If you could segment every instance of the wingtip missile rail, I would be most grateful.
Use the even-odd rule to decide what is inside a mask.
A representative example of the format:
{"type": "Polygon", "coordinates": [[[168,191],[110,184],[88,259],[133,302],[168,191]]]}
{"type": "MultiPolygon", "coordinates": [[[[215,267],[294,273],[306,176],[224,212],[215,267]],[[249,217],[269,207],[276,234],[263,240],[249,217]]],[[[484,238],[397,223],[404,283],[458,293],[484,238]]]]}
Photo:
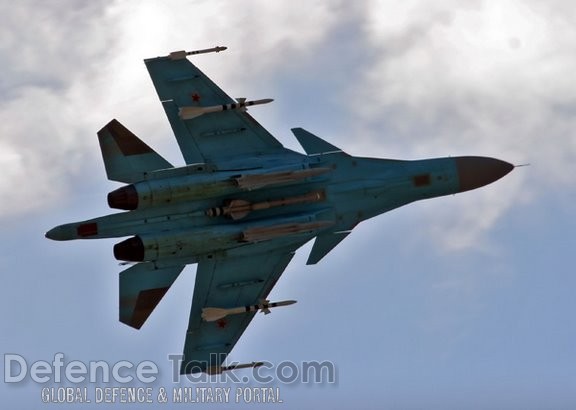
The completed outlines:
{"type": "Polygon", "coordinates": [[[250,363],[238,364],[227,366],[220,366],[208,367],[205,372],[210,375],[216,375],[221,374],[226,371],[236,370],[239,369],[254,368],[262,366],[265,362],[252,362],[250,363]]]}
{"type": "Polygon", "coordinates": [[[216,46],[216,47],[191,51],[180,50],[180,51],[171,52],[167,57],[171,60],[178,60],[185,59],[187,56],[214,52],[219,53],[217,52],[223,51],[228,48],[224,46],[216,46]]]}
{"type": "Polygon", "coordinates": [[[267,104],[275,100],[269,98],[250,101],[245,101],[245,99],[240,98],[237,103],[226,104],[213,106],[188,106],[180,107],[179,111],[179,115],[182,120],[187,120],[195,118],[205,114],[223,111],[232,110],[246,111],[248,106],[267,104]]]}
{"type": "Polygon", "coordinates": [[[219,320],[229,315],[261,311],[265,314],[269,314],[271,308],[283,306],[288,306],[297,302],[294,300],[285,300],[287,301],[282,301],[270,303],[269,301],[264,301],[259,304],[233,308],[228,309],[211,307],[203,308],[201,316],[205,321],[210,322],[219,320]]]}

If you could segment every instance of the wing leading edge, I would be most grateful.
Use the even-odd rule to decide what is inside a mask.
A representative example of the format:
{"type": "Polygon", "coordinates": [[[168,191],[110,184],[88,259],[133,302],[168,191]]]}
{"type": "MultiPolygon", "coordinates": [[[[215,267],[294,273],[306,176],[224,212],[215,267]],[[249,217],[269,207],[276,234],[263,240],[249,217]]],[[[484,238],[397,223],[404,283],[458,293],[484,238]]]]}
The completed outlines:
{"type": "Polygon", "coordinates": [[[230,253],[224,257],[205,258],[198,263],[193,299],[180,374],[209,372],[220,368],[225,359],[245,330],[256,313],[248,312],[229,316],[214,322],[206,322],[201,317],[202,309],[206,307],[225,308],[233,308],[261,303],[267,296],[293,257],[295,250],[309,239],[306,239],[283,247],[258,253],[242,251],[235,255],[230,253]]]}
{"type": "Polygon", "coordinates": [[[167,56],[147,59],[145,63],[187,164],[198,163],[218,163],[235,156],[249,156],[287,152],[291,152],[285,148],[251,116],[245,112],[236,109],[214,112],[189,119],[181,119],[180,109],[187,107],[211,107],[237,103],[230,97],[184,56],[167,56]]]}
{"type": "MultiPolygon", "coordinates": [[[[169,56],[146,59],[145,63],[187,164],[209,163],[220,169],[248,164],[256,166],[259,157],[265,157],[265,161],[274,161],[275,157],[303,156],[285,148],[251,116],[238,107],[266,103],[270,100],[234,101],[185,57],[187,53],[173,53],[169,56]]],[[[222,364],[255,315],[253,310],[231,315],[212,322],[202,320],[202,308],[230,309],[260,304],[268,295],[299,247],[316,235],[306,235],[297,239],[284,239],[274,243],[264,242],[199,257],[193,298],[180,373],[218,372],[226,369],[222,364]]],[[[164,268],[162,273],[152,266],[141,264],[125,271],[121,277],[121,321],[137,329],[141,326],[184,267],[164,268]],[[136,284],[135,274],[143,274],[143,283],[136,284]]],[[[341,152],[338,148],[303,130],[297,128],[294,132],[308,154],[341,152]]],[[[316,242],[308,263],[316,263],[343,239],[347,234],[339,232],[316,242]]]]}

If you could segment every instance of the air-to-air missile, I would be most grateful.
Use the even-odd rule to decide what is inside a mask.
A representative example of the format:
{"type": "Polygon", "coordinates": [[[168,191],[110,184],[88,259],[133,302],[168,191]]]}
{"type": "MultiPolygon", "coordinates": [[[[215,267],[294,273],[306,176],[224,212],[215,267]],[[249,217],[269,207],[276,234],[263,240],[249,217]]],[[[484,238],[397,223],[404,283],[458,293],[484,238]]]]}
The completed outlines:
{"type": "Polygon", "coordinates": [[[180,60],[184,59],[188,56],[209,53],[214,52],[219,53],[217,52],[223,51],[228,48],[224,46],[216,46],[216,47],[205,49],[191,51],[187,51],[183,50],[179,51],[171,52],[168,57],[171,60],[180,60]]]}
{"type": "Polygon", "coordinates": [[[247,312],[254,312],[261,311],[266,315],[270,313],[270,309],[275,307],[288,306],[296,303],[297,301],[293,300],[289,300],[269,303],[268,299],[259,304],[226,309],[222,308],[215,308],[211,307],[203,308],[201,318],[208,322],[216,321],[230,315],[239,314],[247,312]]]}
{"type": "Polygon", "coordinates": [[[179,115],[182,120],[189,120],[205,114],[229,110],[235,110],[246,111],[247,107],[257,105],[268,104],[274,100],[270,98],[248,101],[244,98],[237,98],[238,102],[236,103],[225,104],[213,106],[184,106],[179,109],[179,115]]]}
{"type": "Polygon", "coordinates": [[[211,208],[205,211],[206,216],[213,217],[222,216],[220,215],[228,216],[234,220],[238,220],[247,216],[250,212],[284,206],[307,203],[317,202],[323,200],[325,195],[323,191],[316,191],[302,195],[254,203],[244,200],[231,200],[226,202],[225,205],[219,207],[211,208]]]}

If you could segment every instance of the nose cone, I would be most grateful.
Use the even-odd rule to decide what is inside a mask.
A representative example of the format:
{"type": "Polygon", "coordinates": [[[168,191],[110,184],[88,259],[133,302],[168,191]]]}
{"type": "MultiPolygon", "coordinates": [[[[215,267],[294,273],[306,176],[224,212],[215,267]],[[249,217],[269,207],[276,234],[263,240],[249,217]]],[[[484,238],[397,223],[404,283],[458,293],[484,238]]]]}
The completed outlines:
{"type": "Polygon", "coordinates": [[[45,233],[45,237],[52,240],[61,241],[69,240],[74,239],[74,232],[71,226],[68,224],[66,225],[61,225],[54,228],[45,233]]]}
{"type": "Polygon", "coordinates": [[[507,175],[515,167],[507,162],[492,158],[484,157],[455,157],[459,180],[459,192],[469,191],[489,184],[507,175]]]}

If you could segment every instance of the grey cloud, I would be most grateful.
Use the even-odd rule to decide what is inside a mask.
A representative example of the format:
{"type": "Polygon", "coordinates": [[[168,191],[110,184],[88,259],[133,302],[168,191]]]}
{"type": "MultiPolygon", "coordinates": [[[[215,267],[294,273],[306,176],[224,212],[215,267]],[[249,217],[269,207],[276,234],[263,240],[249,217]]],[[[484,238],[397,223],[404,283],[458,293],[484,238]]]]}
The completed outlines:
{"type": "MultiPolygon", "coordinates": [[[[366,135],[364,146],[373,145],[373,150],[390,149],[412,157],[475,154],[494,156],[516,163],[532,162],[538,167],[518,171],[491,188],[460,197],[458,210],[441,207],[433,209],[435,223],[430,226],[430,236],[446,238],[445,244],[450,250],[479,244],[483,236],[521,198],[535,198],[576,183],[576,174],[571,172],[576,154],[575,118],[572,113],[576,104],[576,86],[572,80],[576,67],[576,55],[573,51],[576,28],[568,23],[561,8],[555,9],[537,1],[508,0],[499,2],[480,2],[475,8],[450,1],[439,1],[431,5],[413,1],[402,7],[392,8],[389,1],[373,2],[372,14],[366,16],[366,30],[370,43],[382,51],[380,60],[366,70],[360,84],[354,87],[363,90],[361,100],[365,102],[355,114],[365,120],[359,131],[366,135]],[[384,16],[389,10],[394,23],[387,25],[384,16]],[[447,235],[438,236],[448,223],[451,227],[447,235]]],[[[568,2],[556,2],[565,6],[568,2]]]]}
{"type": "Polygon", "coordinates": [[[0,180],[0,188],[15,192],[13,200],[0,203],[0,218],[34,209],[41,204],[49,204],[66,189],[66,183],[82,161],[82,148],[86,143],[84,124],[91,123],[91,115],[88,110],[97,92],[91,92],[91,82],[98,72],[99,62],[108,52],[114,32],[110,30],[110,21],[106,15],[106,2],[79,3],[72,1],[42,2],[24,1],[2,6],[0,14],[0,58],[3,68],[3,75],[0,84],[0,122],[2,126],[0,134],[0,166],[6,170],[0,180]]]}
{"type": "Polygon", "coordinates": [[[101,26],[106,12],[107,2],[101,1],[80,2],[68,0],[45,2],[21,1],[2,5],[0,12],[0,53],[4,75],[0,79],[0,92],[4,100],[8,97],[13,97],[19,87],[26,86],[43,87],[64,90],[71,77],[84,70],[86,60],[91,59],[103,52],[109,46],[112,36],[108,37],[107,31],[101,26]]]}
{"type": "Polygon", "coordinates": [[[174,145],[162,113],[142,62],[143,58],[180,48],[224,44],[237,51],[228,57],[226,66],[219,60],[203,59],[207,62],[206,71],[220,79],[224,88],[231,81],[243,83],[235,76],[240,66],[254,77],[254,82],[282,64],[282,58],[288,50],[293,55],[313,52],[331,25],[336,21],[337,13],[325,2],[304,2],[290,7],[259,0],[241,3],[176,1],[169,4],[137,1],[77,3],[71,0],[36,4],[30,1],[20,2],[5,8],[0,18],[0,57],[7,68],[0,87],[0,119],[4,125],[0,141],[0,166],[9,169],[0,180],[1,187],[11,187],[26,184],[28,189],[19,193],[15,200],[0,205],[0,218],[36,209],[42,199],[43,206],[57,201],[70,187],[76,174],[98,159],[94,134],[111,116],[117,116],[139,135],[153,143],[161,133],[164,143],[174,145]]]}
{"type": "MultiPolygon", "coordinates": [[[[319,132],[355,154],[406,157],[471,154],[492,155],[515,162],[531,162],[535,146],[545,161],[540,183],[545,185],[552,175],[560,175],[566,183],[574,177],[565,170],[574,151],[572,108],[574,91],[568,73],[573,72],[574,58],[565,50],[574,30],[565,26],[562,33],[522,1],[505,1],[496,4],[523,13],[508,25],[518,30],[487,38],[485,46],[481,35],[496,34],[481,25],[495,24],[486,2],[439,1],[434,3],[373,1],[360,3],[319,2],[284,5],[257,0],[233,6],[228,3],[178,1],[171,4],[132,1],[101,3],[78,9],[68,2],[30,12],[30,3],[22,3],[2,18],[16,22],[29,13],[43,16],[34,36],[22,32],[14,22],[7,25],[20,40],[2,40],[2,58],[11,58],[10,84],[15,91],[0,104],[0,117],[5,125],[0,142],[0,162],[12,171],[3,177],[3,185],[15,185],[27,177],[55,187],[54,192],[65,192],[68,186],[66,176],[77,171],[86,158],[99,161],[93,133],[114,115],[144,139],[175,148],[141,59],[174,49],[221,44],[231,47],[224,58],[198,58],[198,64],[228,92],[254,94],[276,88],[277,102],[268,108],[283,131],[294,122],[319,132]],[[32,38],[44,34],[50,58],[32,38]],[[192,24],[210,18],[210,25],[192,24]],[[40,164],[38,170],[28,168],[29,163],[40,164]],[[19,41],[27,44],[21,51],[16,45],[19,41]],[[547,138],[559,143],[542,145],[547,138]],[[474,22],[479,30],[467,27],[474,22]]],[[[504,198],[495,211],[477,221],[476,234],[484,233],[509,207],[528,173],[520,174],[509,181],[504,198]]],[[[477,203],[503,194],[497,185],[468,200],[477,203]]],[[[453,224],[457,232],[472,215],[465,215],[453,224]]],[[[2,205],[0,215],[21,211],[27,207],[12,207],[11,211],[2,205]]],[[[34,202],[23,198],[22,202],[34,208],[34,202]]],[[[472,243],[477,236],[470,234],[466,244],[472,243]]]]}

